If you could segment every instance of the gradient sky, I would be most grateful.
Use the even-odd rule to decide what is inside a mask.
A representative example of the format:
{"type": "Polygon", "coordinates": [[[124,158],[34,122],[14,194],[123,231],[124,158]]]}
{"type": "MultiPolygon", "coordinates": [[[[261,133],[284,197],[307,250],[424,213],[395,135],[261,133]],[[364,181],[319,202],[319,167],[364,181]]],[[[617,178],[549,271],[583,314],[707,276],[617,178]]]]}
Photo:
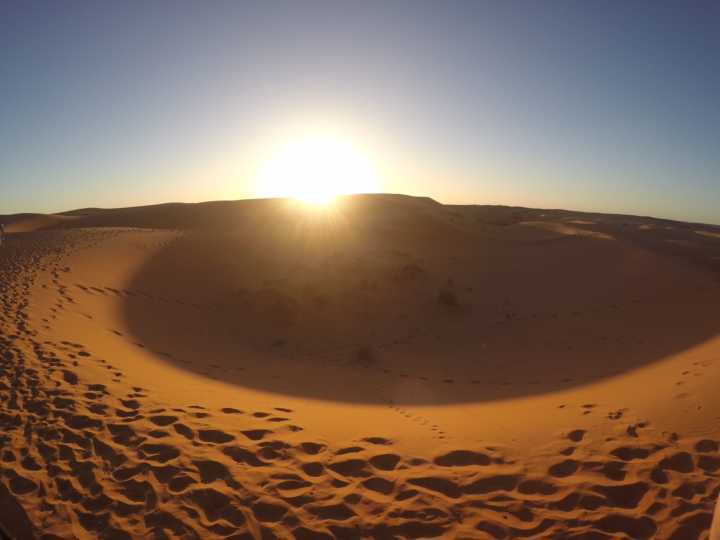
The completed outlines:
{"type": "Polygon", "coordinates": [[[640,214],[720,224],[720,2],[590,2],[390,1],[82,2],[16,2],[0,1],[0,213],[57,211],[89,206],[113,207],[160,202],[243,198],[253,195],[250,179],[268,149],[285,136],[321,127],[356,141],[378,163],[386,191],[429,195],[443,202],[517,205],[640,214]]]}

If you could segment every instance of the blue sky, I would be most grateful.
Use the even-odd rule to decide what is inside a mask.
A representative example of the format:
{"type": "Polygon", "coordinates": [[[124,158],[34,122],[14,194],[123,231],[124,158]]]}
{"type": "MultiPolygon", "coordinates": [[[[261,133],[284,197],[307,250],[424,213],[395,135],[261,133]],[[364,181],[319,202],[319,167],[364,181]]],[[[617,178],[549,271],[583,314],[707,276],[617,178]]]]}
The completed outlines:
{"type": "Polygon", "coordinates": [[[630,213],[720,224],[720,2],[522,2],[396,1],[371,2],[268,1],[258,2],[0,2],[0,213],[61,210],[89,206],[111,207],[160,202],[252,197],[251,179],[264,151],[277,139],[319,126],[357,141],[381,166],[384,190],[432,196],[443,202],[514,205],[630,213]]]}

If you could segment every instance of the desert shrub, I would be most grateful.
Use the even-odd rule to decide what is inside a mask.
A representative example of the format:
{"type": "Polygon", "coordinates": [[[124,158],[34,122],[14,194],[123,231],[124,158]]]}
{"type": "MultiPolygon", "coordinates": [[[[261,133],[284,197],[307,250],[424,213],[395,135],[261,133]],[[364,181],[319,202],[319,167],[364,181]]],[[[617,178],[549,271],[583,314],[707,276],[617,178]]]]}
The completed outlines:
{"type": "Polygon", "coordinates": [[[459,302],[455,293],[451,290],[447,288],[444,288],[439,291],[437,299],[439,304],[448,307],[455,307],[459,305],[459,302]]]}
{"type": "Polygon", "coordinates": [[[395,280],[401,282],[410,281],[418,279],[424,275],[424,270],[419,265],[410,263],[401,266],[393,270],[393,276],[395,280]]]}
{"type": "Polygon", "coordinates": [[[355,357],[355,361],[360,364],[364,366],[368,366],[376,359],[376,355],[374,351],[370,346],[366,345],[362,345],[356,350],[355,357]]]}
{"type": "Polygon", "coordinates": [[[283,326],[290,326],[294,324],[300,316],[299,307],[299,302],[293,297],[283,291],[273,288],[268,288],[259,291],[254,294],[252,300],[252,304],[258,316],[267,322],[283,326]]]}
{"type": "Polygon", "coordinates": [[[320,310],[323,310],[328,306],[329,302],[328,296],[324,294],[316,294],[313,300],[316,308],[320,310]]]}

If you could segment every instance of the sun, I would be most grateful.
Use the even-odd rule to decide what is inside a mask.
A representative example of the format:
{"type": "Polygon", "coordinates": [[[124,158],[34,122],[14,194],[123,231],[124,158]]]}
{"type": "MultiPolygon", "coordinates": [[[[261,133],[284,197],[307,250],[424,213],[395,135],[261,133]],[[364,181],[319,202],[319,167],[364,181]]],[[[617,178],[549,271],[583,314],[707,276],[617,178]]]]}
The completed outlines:
{"type": "Polygon", "coordinates": [[[256,180],[259,194],[264,197],[290,197],[312,206],[326,206],[339,196],[356,193],[368,193],[377,192],[379,188],[379,179],[372,161],[351,142],[340,137],[325,135],[309,135],[289,140],[274,152],[260,168],[256,180]]]}

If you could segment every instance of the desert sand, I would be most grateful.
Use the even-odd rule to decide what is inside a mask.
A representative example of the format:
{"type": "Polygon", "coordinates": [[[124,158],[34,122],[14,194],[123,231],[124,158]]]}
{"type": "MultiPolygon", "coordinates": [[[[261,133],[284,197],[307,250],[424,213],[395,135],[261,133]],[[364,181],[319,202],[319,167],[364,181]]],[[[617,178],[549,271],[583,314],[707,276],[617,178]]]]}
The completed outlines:
{"type": "Polygon", "coordinates": [[[0,509],[0,522],[14,538],[298,538],[431,538],[706,539],[720,485],[720,227],[641,217],[489,206],[446,206],[429,199],[391,194],[345,197],[323,212],[283,200],[174,204],[110,210],[88,209],[54,215],[3,216],[9,235],[0,252],[0,509]]]}

